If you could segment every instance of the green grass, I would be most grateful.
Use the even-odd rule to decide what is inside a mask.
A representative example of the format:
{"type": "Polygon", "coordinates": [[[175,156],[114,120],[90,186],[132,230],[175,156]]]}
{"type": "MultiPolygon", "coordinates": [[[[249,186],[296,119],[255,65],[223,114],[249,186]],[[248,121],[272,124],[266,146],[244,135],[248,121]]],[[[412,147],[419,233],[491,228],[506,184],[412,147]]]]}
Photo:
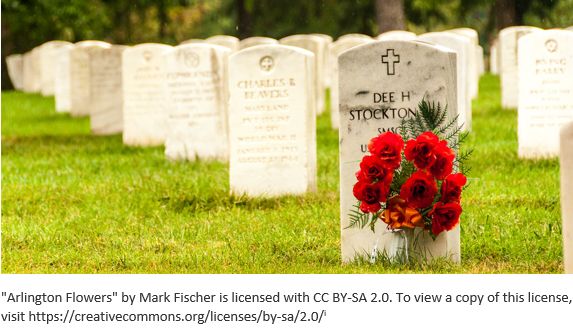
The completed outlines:
{"type": "Polygon", "coordinates": [[[462,230],[462,263],[458,265],[442,261],[427,265],[368,264],[364,263],[341,265],[338,200],[338,161],[337,134],[329,128],[328,115],[320,116],[318,124],[319,193],[298,197],[285,197],[277,199],[250,199],[229,196],[228,166],[217,162],[174,163],[165,160],[162,148],[129,148],[122,145],[120,136],[98,137],[89,134],[89,121],[54,113],[53,99],[28,94],[8,92],[2,94],[2,273],[376,273],[393,272],[416,273],[559,273],[562,269],[562,246],[559,199],[559,166],[557,160],[525,161],[517,159],[516,111],[500,109],[499,83],[497,77],[487,75],[482,78],[479,99],[474,102],[473,131],[466,146],[474,149],[471,161],[471,186],[464,192],[462,230]]]}

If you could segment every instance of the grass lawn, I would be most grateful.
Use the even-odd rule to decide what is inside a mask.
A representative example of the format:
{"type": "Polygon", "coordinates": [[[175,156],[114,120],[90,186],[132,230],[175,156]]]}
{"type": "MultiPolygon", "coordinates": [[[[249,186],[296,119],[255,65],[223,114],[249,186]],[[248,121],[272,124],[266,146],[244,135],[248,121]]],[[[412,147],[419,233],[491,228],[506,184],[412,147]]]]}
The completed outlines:
{"type": "Polygon", "coordinates": [[[562,242],[559,197],[559,165],[557,159],[541,161],[522,161],[517,158],[517,118],[515,110],[501,110],[498,77],[487,75],[481,79],[479,99],[473,105],[473,131],[466,146],[474,149],[471,161],[470,186],[464,193],[461,233],[462,263],[458,265],[441,261],[426,265],[406,265],[356,263],[342,266],[340,255],[338,192],[338,134],[330,129],[328,114],[321,116],[318,122],[318,193],[299,197],[285,197],[277,199],[248,199],[229,196],[228,165],[216,162],[170,162],[165,159],[162,148],[130,148],[122,145],[121,136],[97,137],[89,134],[89,119],[54,113],[54,99],[14,92],[2,92],[2,273],[386,273],[558,273],[562,271],[562,242]]]}

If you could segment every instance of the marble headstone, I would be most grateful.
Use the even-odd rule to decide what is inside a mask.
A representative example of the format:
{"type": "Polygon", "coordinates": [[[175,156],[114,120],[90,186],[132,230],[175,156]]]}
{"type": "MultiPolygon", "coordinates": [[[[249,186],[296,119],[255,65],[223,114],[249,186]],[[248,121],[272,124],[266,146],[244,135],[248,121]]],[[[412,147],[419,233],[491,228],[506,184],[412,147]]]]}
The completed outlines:
{"type": "Polygon", "coordinates": [[[565,273],[573,274],[573,187],[573,122],[562,126],[560,137],[560,146],[561,194],[562,221],[563,225],[562,229],[564,248],[564,259],[565,273]]]}
{"type": "Polygon", "coordinates": [[[42,79],[41,86],[41,92],[43,96],[53,96],[55,93],[55,73],[57,58],[59,49],[69,47],[73,44],[65,41],[56,41],[47,42],[41,45],[40,63],[41,79],[42,79]]]}
{"type": "Polygon", "coordinates": [[[472,107],[470,86],[468,83],[468,76],[471,69],[469,65],[468,56],[470,52],[473,52],[474,48],[470,41],[466,38],[457,34],[445,31],[447,32],[435,32],[423,34],[417,37],[419,40],[433,43],[455,50],[457,54],[457,96],[458,104],[457,108],[459,113],[458,122],[463,125],[463,129],[469,131],[471,130],[472,113],[472,107]]]}
{"type": "MultiPolygon", "coordinates": [[[[447,30],[447,31],[464,37],[468,39],[473,46],[474,49],[468,55],[468,59],[469,65],[467,79],[468,80],[470,97],[474,99],[478,96],[479,88],[479,78],[480,74],[478,50],[479,46],[479,36],[477,31],[473,29],[469,28],[458,28],[454,29],[447,30]]],[[[483,55],[483,49],[482,52],[483,55]]]]}
{"type": "MultiPolygon", "coordinates": [[[[340,164],[340,217],[342,256],[344,262],[351,261],[358,256],[367,256],[374,252],[388,252],[392,236],[383,223],[377,223],[375,234],[370,229],[348,228],[349,222],[348,215],[357,201],[352,192],[356,179],[355,175],[362,157],[366,153],[369,140],[383,132],[396,131],[402,120],[413,116],[420,101],[424,98],[431,102],[438,102],[448,107],[448,119],[453,119],[457,113],[456,86],[456,53],[441,46],[415,41],[379,41],[352,48],[339,56],[340,124],[339,140],[340,164]]],[[[460,237],[459,226],[450,231],[442,233],[434,241],[426,232],[418,234],[419,250],[425,258],[435,257],[446,257],[458,263],[460,259],[460,237]]]]}
{"type": "Polygon", "coordinates": [[[193,39],[188,39],[181,42],[179,45],[191,44],[196,43],[205,43],[205,40],[203,39],[195,38],[191,38],[193,39]]]}
{"type": "Polygon", "coordinates": [[[347,37],[349,38],[339,39],[330,45],[330,61],[328,69],[332,76],[330,95],[331,124],[333,129],[338,129],[340,124],[339,121],[339,100],[338,95],[339,91],[338,78],[338,58],[340,54],[353,47],[375,41],[371,38],[357,37],[347,37]]]}
{"type": "Polygon", "coordinates": [[[70,89],[71,103],[70,114],[73,116],[86,116],[90,114],[90,66],[89,51],[95,48],[109,48],[112,44],[100,41],[83,41],[75,44],[70,53],[70,89]]]}
{"type": "Polygon", "coordinates": [[[208,43],[229,48],[232,52],[238,51],[239,49],[239,40],[237,37],[226,35],[217,35],[208,38],[204,41],[208,43]]]}
{"type": "Polygon", "coordinates": [[[6,61],[7,69],[10,79],[15,90],[23,90],[23,56],[20,54],[14,54],[6,56],[6,61]]]}
{"type": "Polygon", "coordinates": [[[325,51],[323,52],[322,67],[323,68],[325,69],[323,73],[325,87],[330,88],[331,86],[332,78],[332,74],[328,69],[330,61],[330,54],[329,50],[330,46],[333,42],[333,38],[330,36],[325,34],[317,33],[313,33],[312,36],[316,36],[321,38],[324,40],[325,44],[325,51]]]}
{"type": "Polygon", "coordinates": [[[489,67],[489,71],[493,74],[498,74],[499,72],[498,65],[499,59],[498,42],[496,38],[492,43],[490,48],[489,67]]]}
{"type": "Polygon", "coordinates": [[[238,195],[243,194],[250,196],[275,196],[291,194],[301,194],[316,190],[317,165],[316,160],[316,117],[312,75],[314,56],[311,52],[298,48],[281,45],[262,45],[242,50],[230,56],[229,63],[229,85],[230,184],[231,192],[238,195]]]}
{"type": "Polygon", "coordinates": [[[519,39],[518,54],[518,83],[519,87],[518,108],[518,155],[523,158],[535,158],[557,156],[559,152],[559,130],[566,123],[573,121],[573,32],[564,30],[541,30],[525,35],[519,39]]]}
{"type": "Polygon", "coordinates": [[[399,30],[394,30],[392,31],[388,31],[380,34],[375,38],[380,41],[399,40],[415,40],[416,38],[416,34],[412,32],[399,30]]]}
{"type": "Polygon", "coordinates": [[[293,35],[280,39],[280,43],[284,45],[298,47],[308,50],[314,54],[315,89],[317,106],[316,105],[317,114],[323,114],[325,103],[325,91],[324,72],[325,70],[323,60],[324,62],[324,55],[327,51],[327,43],[323,38],[311,35],[293,35]]]}
{"type": "Polygon", "coordinates": [[[94,48],[89,51],[90,77],[90,101],[89,109],[91,132],[97,135],[108,135],[121,133],[123,128],[123,95],[122,72],[122,54],[126,46],[117,45],[113,45],[108,48],[94,48]]]}
{"type": "Polygon", "coordinates": [[[71,106],[71,94],[70,77],[71,73],[70,66],[70,59],[71,51],[74,46],[73,44],[61,47],[57,49],[56,54],[54,81],[54,87],[55,107],[57,112],[70,112],[71,106]]]}
{"type": "Polygon", "coordinates": [[[164,143],[167,132],[167,113],[164,82],[165,74],[163,54],[173,48],[165,44],[146,43],[130,47],[123,51],[122,64],[123,96],[124,105],[123,110],[123,144],[134,146],[156,146],[164,143]]]}
{"type": "Polygon", "coordinates": [[[338,37],[337,41],[346,39],[347,38],[362,38],[375,40],[370,36],[365,34],[357,33],[350,33],[348,34],[342,35],[339,37],[338,37]]]}
{"type": "Polygon", "coordinates": [[[534,27],[524,26],[513,26],[501,30],[498,37],[499,43],[500,62],[501,98],[502,107],[507,108],[517,108],[518,104],[518,83],[517,79],[518,73],[517,55],[518,43],[519,38],[539,29],[534,27]]]}
{"type": "Polygon", "coordinates": [[[250,37],[249,37],[239,41],[239,49],[244,49],[250,47],[259,45],[278,44],[279,42],[275,39],[267,37],[256,36],[250,37]]]}
{"type": "Polygon", "coordinates": [[[227,61],[231,50],[225,47],[203,43],[197,43],[177,46],[164,54],[165,70],[166,104],[168,109],[167,132],[165,143],[165,153],[167,158],[174,160],[216,159],[223,161],[228,161],[228,147],[227,104],[228,100],[227,85],[227,61]]]}
{"type": "Polygon", "coordinates": [[[34,79],[33,75],[32,52],[28,51],[22,55],[22,90],[27,93],[32,93],[33,88],[32,84],[34,79]]]}

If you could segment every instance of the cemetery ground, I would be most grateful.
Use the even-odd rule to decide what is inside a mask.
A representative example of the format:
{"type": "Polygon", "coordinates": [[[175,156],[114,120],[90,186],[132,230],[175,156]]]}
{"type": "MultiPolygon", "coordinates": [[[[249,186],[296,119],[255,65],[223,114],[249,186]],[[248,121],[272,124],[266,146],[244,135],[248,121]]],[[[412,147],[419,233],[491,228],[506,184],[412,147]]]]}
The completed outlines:
{"type": "Polygon", "coordinates": [[[386,262],[371,264],[364,261],[343,265],[340,256],[338,152],[338,135],[330,126],[329,114],[325,113],[318,120],[318,192],[299,197],[293,196],[269,199],[253,199],[229,195],[228,166],[219,162],[170,162],[164,158],[164,148],[135,148],[123,146],[121,136],[97,137],[89,133],[89,119],[54,113],[54,99],[15,92],[2,92],[2,273],[414,273],[558,273],[562,271],[562,243],[559,198],[559,160],[526,161],[517,159],[517,115],[515,110],[501,110],[498,76],[486,75],[481,80],[479,97],[473,104],[473,131],[465,146],[474,150],[470,163],[470,186],[464,191],[461,230],[462,263],[458,265],[443,260],[424,265],[414,264],[403,266],[386,262]]]}

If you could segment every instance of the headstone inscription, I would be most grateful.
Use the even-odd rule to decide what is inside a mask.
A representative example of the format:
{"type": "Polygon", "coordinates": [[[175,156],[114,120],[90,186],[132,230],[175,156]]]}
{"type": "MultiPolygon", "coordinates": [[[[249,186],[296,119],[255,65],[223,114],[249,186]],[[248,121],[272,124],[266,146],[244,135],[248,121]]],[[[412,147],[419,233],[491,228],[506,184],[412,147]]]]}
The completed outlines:
{"type": "Polygon", "coordinates": [[[58,50],[63,47],[68,47],[72,45],[72,43],[65,41],[58,41],[56,40],[47,42],[41,45],[40,62],[41,80],[42,78],[41,87],[41,92],[43,96],[53,96],[55,92],[55,72],[58,50]]]}
{"type": "Polygon", "coordinates": [[[70,52],[70,91],[71,103],[70,114],[73,116],[87,116],[90,112],[90,67],[89,50],[96,48],[108,48],[112,45],[107,42],[86,40],[76,43],[70,52]]]}
{"type": "Polygon", "coordinates": [[[230,185],[232,193],[253,196],[274,196],[290,194],[301,194],[316,190],[316,105],[313,92],[313,54],[303,49],[281,45],[262,45],[242,50],[230,56],[229,63],[229,85],[230,185]]]}
{"type": "Polygon", "coordinates": [[[573,274],[573,187],[573,121],[561,128],[560,141],[560,159],[561,181],[560,185],[561,189],[562,227],[564,250],[564,259],[565,273],[573,274]]]}
{"type": "MultiPolygon", "coordinates": [[[[358,256],[369,255],[374,252],[388,251],[391,237],[385,235],[391,232],[378,222],[375,234],[369,229],[347,228],[349,221],[348,215],[356,201],[351,190],[356,181],[355,173],[359,168],[359,164],[367,149],[368,141],[381,133],[389,131],[396,132],[402,120],[412,117],[415,113],[419,102],[423,99],[447,105],[449,119],[453,119],[457,113],[456,86],[456,54],[451,50],[438,46],[416,41],[380,41],[351,48],[339,56],[340,124],[339,140],[340,144],[340,217],[342,256],[344,262],[350,262],[358,256]]],[[[426,233],[418,233],[419,245],[425,257],[446,257],[457,263],[460,259],[459,225],[451,231],[442,233],[434,240],[426,233]]]]}
{"type": "Polygon", "coordinates": [[[72,43],[71,45],[66,45],[57,49],[55,57],[56,58],[54,80],[54,92],[56,112],[70,112],[71,106],[71,89],[70,82],[71,78],[70,62],[71,50],[75,47],[72,43]]]}
{"type": "Polygon", "coordinates": [[[316,100],[317,104],[316,109],[318,114],[322,114],[324,110],[325,93],[324,72],[325,70],[323,66],[324,55],[327,51],[327,45],[324,39],[320,37],[309,35],[293,35],[280,39],[281,44],[290,46],[299,47],[308,50],[314,54],[314,69],[316,100]]]}
{"type": "Polygon", "coordinates": [[[523,158],[539,158],[557,156],[559,152],[559,130],[564,124],[573,120],[573,32],[564,30],[540,30],[526,35],[520,38],[518,43],[518,89],[519,93],[518,102],[518,155],[523,158]]]}
{"type": "Polygon", "coordinates": [[[457,96],[458,104],[457,108],[459,113],[458,122],[462,125],[464,130],[471,131],[472,107],[470,86],[468,83],[468,76],[471,69],[469,65],[468,56],[470,52],[473,52],[474,48],[470,41],[466,38],[457,34],[445,31],[446,32],[435,32],[423,34],[417,37],[419,40],[429,42],[449,48],[453,50],[457,53],[457,96]]]}
{"type": "Polygon", "coordinates": [[[12,54],[7,56],[6,57],[6,62],[8,74],[15,90],[23,90],[23,56],[20,54],[12,54]]]}
{"type": "Polygon", "coordinates": [[[167,158],[174,160],[216,159],[223,161],[228,161],[228,146],[227,105],[228,101],[227,84],[227,61],[231,50],[225,47],[203,43],[179,45],[164,54],[165,72],[166,103],[168,111],[167,132],[165,143],[165,153],[167,158]]]}
{"type": "Polygon", "coordinates": [[[501,103],[503,108],[517,108],[518,104],[518,83],[517,79],[518,71],[517,57],[518,39],[532,32],[540,29],[534,27],[524,26],[514,26],[500,30],[498,39],[499,41],[500,65],[501,93],[501,103]]]}
{"type": "Polygon", "coordinates": [[[108,48],[94,48],[89,51],[90,77],[90,100],[89,109],[91,132],[97,135],[108,135],[121,133],[123,128],[123,95],[122,72],[122,54],[126,46],[118,45],[113,45],[108,48]]]}
{"type": "Polygon", "coordinates": [[[133,146],[156,146],[164,143],[167,132],[167,114],[164,82],[165,76],[164,64],[162,55],[173,48],[165,44],[146,43],[130,47],[123,51],[122,62],[123,103],[123,144],[133,146]]]}

